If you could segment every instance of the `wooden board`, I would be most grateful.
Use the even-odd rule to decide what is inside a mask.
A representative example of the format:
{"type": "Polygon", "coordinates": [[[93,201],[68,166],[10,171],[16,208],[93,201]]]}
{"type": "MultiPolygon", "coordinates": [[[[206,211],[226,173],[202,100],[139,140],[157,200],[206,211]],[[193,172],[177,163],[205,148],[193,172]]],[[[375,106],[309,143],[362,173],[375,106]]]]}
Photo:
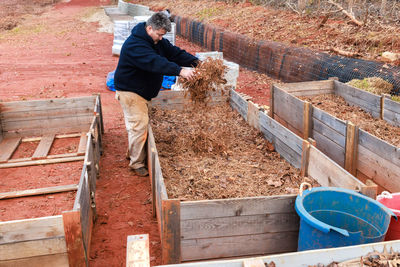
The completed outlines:
{"type": "Polygon", "coordinates": [[[370,179],[383,188],[390,192],[400,192],[400,165],[391,162],[383,158],[378,156],[375,151],[371,151],[360,144],[358,147],[358,154],[357,169],[364,174],[370,179]]]}
{"type": "Polygon", "coordinates": [[[74,191],[78,189],[78,186],[74,184],[70,185],[65,185],[49,187],[44,188],[32,189],[18,191],[6,192],[0,193],[0,200],[5,199],[23,197],[28,196],[32,196],[46,194],[50,194],[54,193],[65,192],[74,191]]]}
{"type": "MultiPolygon", "coordinates": [[[[343,132],[339,132],[335,129],[326,124],[322,121],[319,120],[315,118],[313,118],[313,127],[312,131],[316,132],[325,137],[339,146],[344,149],[346,140],[345,136],[343,132]]],[[[311,137],[315,139],[313,134],[312,132],[311,137]]]]}
{"type": "Polygon", "coordinates": [[[53,216],[29,219],[0,222],[0,232],[1,234],[0,245],[17,242],[22,242],[28,240],[33,240],[50,238],[55,237],[60,237],[64,236],[64,231],[62,218],[61,214],[56,216],[53,216]]]}
{"type": "Polygon", "coordinates": [[[260,126],[261,132],[265,135],[266,139],[274,144],[275,150],[291,164],[296,168],[300,168],[301,164],[302,143],[303,139],[296,135],[271,118],[263,112],[260,111],[260,126]]]}
{"type": "Polygon", "coordinates": [[[54,254],[64,253],[67,251],[65,239],[64,237],[56,237],[52,238],[35,240],[30,240],[18,242],[9,243],[0,245],[0,261],[12,260],[24,258],[54,254]]]}
{"type": "Polygon", "coordinates": [[[326,112],[321,110],[321,109],[314,107],[313,108],[313,118],[318,120],[336,131],[340,134],[344,136],[345,136],[346,130],[346,122],[335,117],[326,112]]]}
{"type": "Polygon", "coordinates": [[[40,159],[45,158],[48,154],[50,150],[52,145],[55,138],[55,134],[49,134],[42,137],[39,144],[36,149],[32,157],[32,159],[40,159]]]}
{"type": "Polygon", "coordinates": [[[334,85],[332,80],[325,80],[321,81],[300,82],[294,83],[288,83],[280,84],[279,87],[291,93],[291,94],[304,96],[309,95],[321,94],[321,92],[332,92],[334,89],[334,85]]]}
{"type": "Polygon", "coordinates": [[[80,141],[78,147],[77,154],[80,155],[84,155],[86,150],[87,142],[87,135],[86,133],[82,133],[80,139],[80,141]]]}
{"type": "Polygon", "coordinates": [[[356,88],[338,81],[334,81],[335,87],[335,93],[341,96],[351,105],[358,106],[367,112],[372,114],[373,117],[378,118],[380,117],[380,96],[367,92],[367,91],[356,88]]]}
{"type": "Polygon", "coordinates": [[[57,163],[79,161],[84,160],[84,156],[77,156],[75,157],[55,158],[51,158],[39,160],[35,160],[19,162],[1,163],[0,164],[0,168],[7,168],[18,167],[27,166],[40,165],[57,163]]]}
{"type": "Polygon", "coordinates": [[[20,143],[21,142],[21,138],[17,137],[17,138],[4,138],[0,144],[0,163],[3,162],[7,162],[11,157],[14,152],[20,143]]]}
{"type": "MultiPolygon", "coordinates": [[[[385,253],[385,250],[399,252],[400,250],[400,241],[396,240],[397,241],[391,241],[358,245],[356,246],[351,246],[335,248],[321,249],[298,252],[287,253],[267,256],[258,257],[256,258],[261,260],[266,264],[274,262],[276,267],[300,267],[309,266],[328,265],[334,262],[343,262],[366,256],[368,253],[375,252],[385,253]]],[[[243,267],[244,258],[238,259],[220,260],[197,262],[192,262],[183,264],[169,265],[167,267],[243,267]]]]}
{"type": "Polygon", "coordinates": [[[25,258],[12,260],[0,261],[0,267],[18,267],[22,266],[37,267],[45,267],[50,266],[65,267],[69,267],[68,257],[67,253],[60,253],[58,254],[54,254],[25,258]]]}
{"type": "Polygon", "coordinates": [[[297,250],[298,231],[293,232],[270,233],[255,235],[238,236],[215,238],[184,240],[181,241],[182,249],[182,260],[186,261],[230,257],[234,257],[254,255],[271,254],[275,253],[292,252],[297,250]]]}
{"type": "Polygon", "coordinates": [[[232,90],[230,90],[230,104],[232,107],[234,109],[239,112],[244,119],[247,120],[248,109],[248,105],[246,100],[239,95],[236,91],[232,90]]]}
{"type": "Polygon", "coordinates": [[[387,121],[391,124],[396,126],[400,126],[400,103],[392,100],[385,97],[383,107],[384,107],[383,114],[383,119],[387,121]]]}
{"type": "Polygon", "coordinates": [[[173,263],[177,263],[181,262],[181,236],[180,213],[180,201],[177,199],[162,200],[162,210],[163,218],[162,222],[163,226],[162,231],[162,236],[161,240],[162,244],[162,260],[163,264],[173,263]]]}
{"type": "Polygon", "coordinates": [[[149,240],[149,236],[148,234],[144,234],[142,235],[129,235],[127,238],[127,250],[126,263],[126,267],[150,267],[150,263],[149,240]]]}
{"type": "Polygon", "coordinates": [[[236,199],[198,200],[200,201],[185,201],[181,203],[181,220],[185,220],[202,219],[235,216],[244,216],[261,214],[282,213],[287,213],[294,212],[294,204],[296,195],[283,195],[281,196],[272,196],[252,197],[236,199]]]}
{"type": "Polygon", "coordinates": [[[275,86],[273,91],[274,93],[273,97],[274,99],[274,113],[294,127],[301,132],[303,131],[303,116],[304,102],[296,97],[279,88],[278,86],[275,86]]]}
{"type": "Polygon", "coordinates": [[[63,212],[62,216],[63,216],[64,229],[65,233],[65,241],[68,253],[68,257],[70,266],[74,266],[79,267],[88,266],[87,259],[85,252],[82,238],[82,234],[80,218],[80,214],[79,210],[77,211],[73,211],[63,212]]]}
{"type": "Polygon", "coordinates": [[[383,140],[376,137],[361,129],[358,130],[359,134],[358,138],[359,142],[359,145],[364,147],[373,152],[380,157],[396,165],[400,166],[400,148],[392,145],[383,140]]]}
{"type": "Polygon", "coordinates": [[[313,138],[316,142],[316,147],[322,152],[342,167],[344,167],[345,159],[345,148],[342,147],[337,144],[325,136],[318,133],[318,132],[314,131],[312,136],[313,138]]]}
{"type": "Polygon", "coordinates": [[[259,117],[259,108],[253,102],[249,101],[248,102],[248,111],[247,118],[248,124],[258,130],[260,130],[259,117]]]}
{"type": "Polygon", "coordinates": [[[338,187],[355,190],[359,190],[365,185],[357,179],[330,159],[324,154],[313,146],[310,146],[309,157],[309,163],[307,172],[309,176],[317,181],[320,185],[325,187],[330,186],[338,187]]]}

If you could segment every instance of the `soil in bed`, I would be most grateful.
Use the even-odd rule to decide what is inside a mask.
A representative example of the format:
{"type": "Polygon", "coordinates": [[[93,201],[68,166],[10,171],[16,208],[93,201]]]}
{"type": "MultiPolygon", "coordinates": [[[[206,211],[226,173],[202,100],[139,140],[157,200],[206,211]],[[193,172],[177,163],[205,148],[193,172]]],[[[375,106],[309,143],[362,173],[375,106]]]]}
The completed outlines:
{"type": "Polygon", "coordinates": [[[396,127],[381,119],[374,118],[370,113],[363,111],[360,107],[354,106],[350,106],[343,97],[333,94],[321,94],[323,95],[311,96],[313,97],[307,96],[299,97],[300,99],[308,101],[314,106],[325,111],[334,116],[340,119],[350,121],[358,127],[379,138],[395,146],[400,147],[400,127],[396,127]]]}
{"type": "MultiPolygon", "coordinates": [[[[181,110],[163,110],[159,108],[153,107],[151,113],[151,121],[164,178],[169,198],[178,198],[182,200],[219,199],[270,195],[297,194],[300,184],[304,181],[311,182],[308,178],[301,177],[299,171],[274,152],[271,144],[265,139],[261,133],[247,124],[237,112],[232,110],[228,104],[209,107],[191,106],[181,110]]],[[[313,182],[313,186],[317,186],[317,182],[313,182]]]]}

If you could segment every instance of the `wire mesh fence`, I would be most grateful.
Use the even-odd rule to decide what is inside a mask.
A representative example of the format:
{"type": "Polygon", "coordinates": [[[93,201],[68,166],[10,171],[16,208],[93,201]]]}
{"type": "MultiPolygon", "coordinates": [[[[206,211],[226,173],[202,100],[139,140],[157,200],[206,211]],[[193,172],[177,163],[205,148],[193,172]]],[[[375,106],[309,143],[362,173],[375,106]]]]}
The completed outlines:
{"type": "Polygon", "coordinates": [[[190,41],[212,51],[219,51],[224,53],[224,57],[252,70],[267,74],[273,78],[277,78],[285,82],[296,82],[328,79],[330,77],[338,77],[341,82],[347,82],[353,79],[362,79],[368,77],[379,77],[394,85],[393,94],[400,94],[400,66],[393,66],[378,62],[351,58],[320,52],[315,52],[307,48],[292,47],[281,43],[270,41],[255,41],[241,34],[230,32],[218,27],[182,17],[176,16],[175,18],[177,34],[186,38],[190,41]]]}

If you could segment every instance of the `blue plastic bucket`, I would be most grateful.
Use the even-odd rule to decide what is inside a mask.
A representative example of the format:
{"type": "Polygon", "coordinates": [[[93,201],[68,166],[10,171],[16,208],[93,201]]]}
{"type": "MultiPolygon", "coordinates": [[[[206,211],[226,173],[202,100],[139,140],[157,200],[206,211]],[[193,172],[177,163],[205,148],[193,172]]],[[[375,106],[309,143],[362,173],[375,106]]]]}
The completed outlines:
{"type": "Polygon", "coordinates": [[[298,251],[354,245],[383,241],[389,225],[392,216],[396,217],[392,211],[377,201],[353,191],[345,189],[330,187],[317,187],[303,192],[296,198],[295,207],[296,211],[300,217],[300,225],[298,243],[298,251]]]}

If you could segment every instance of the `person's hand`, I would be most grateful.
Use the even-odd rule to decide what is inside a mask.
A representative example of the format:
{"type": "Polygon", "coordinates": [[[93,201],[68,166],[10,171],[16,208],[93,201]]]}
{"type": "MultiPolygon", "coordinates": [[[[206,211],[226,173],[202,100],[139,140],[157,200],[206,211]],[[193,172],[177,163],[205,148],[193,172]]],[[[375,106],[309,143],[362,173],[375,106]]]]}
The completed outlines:
{"type": "Polygon", "coordinates": [[[194,76],[194,69],[192,69],[182,68],[180,73],[179,75],[184,78],[189,79],[193,78],[194,76]]]}

